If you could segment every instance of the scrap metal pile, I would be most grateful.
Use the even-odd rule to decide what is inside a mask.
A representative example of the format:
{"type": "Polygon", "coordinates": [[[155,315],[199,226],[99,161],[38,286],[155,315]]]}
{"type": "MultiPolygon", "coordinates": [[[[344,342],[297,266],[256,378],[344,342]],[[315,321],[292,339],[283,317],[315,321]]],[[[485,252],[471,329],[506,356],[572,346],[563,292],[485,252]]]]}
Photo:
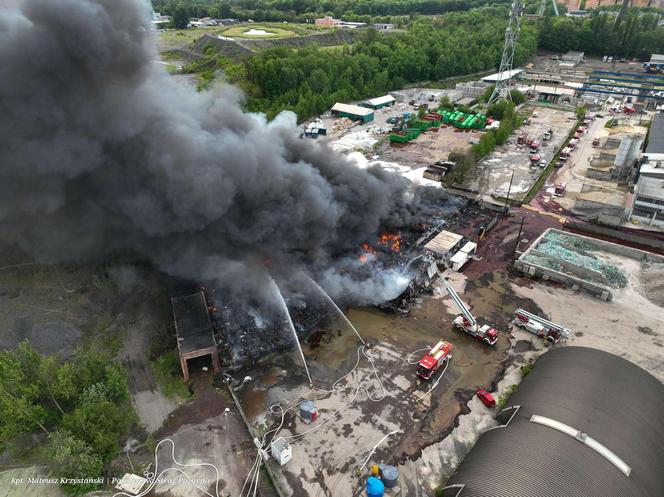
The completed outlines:
{"type": "Polygon", "coordinates": [[[569,275],[588,279],[617,288],[626,287],[627,279],[623,272],[615,265],[600,259],[594,252],[594,247],[583,239],[558,233],[551,232],[532,250],[527,259],[534,263],[569,275]]]}

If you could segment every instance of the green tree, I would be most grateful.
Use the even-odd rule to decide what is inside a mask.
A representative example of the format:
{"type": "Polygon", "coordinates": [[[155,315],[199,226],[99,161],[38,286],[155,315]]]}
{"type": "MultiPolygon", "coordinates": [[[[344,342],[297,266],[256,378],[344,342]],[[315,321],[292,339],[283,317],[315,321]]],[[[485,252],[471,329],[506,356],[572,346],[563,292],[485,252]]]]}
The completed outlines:
{"type": "Polygon", "coordinates": [[[190,19],[188,9],[184,6],[180,4],[174,10],[171,20],[172,27],[176,29],[183,29],[187,28],[190,19]]]}
{"type": "Polygon", "coordinates": [[[128,431],[133,420],[132,413],[110,401],[105,399],[105,393],[99,389],[92,387],[88,392],[89,396],[69,414],[63,418],[62,426],[77,437],[85,441],[99,454],[103,454],[103,459],[108,459],[115,452],[119,450],[119,441],[122,435],[128,431]]]}
{"type": "Polygon", "coordinates": [[[510,92],[510,96],[512,101],[515,105],[519,105],[525,102],[526,98],[524,94],[518,90],[514,89],[513,88],[510,92]]]}
{"type": "MultiPolygon", "coordinates": [[[[103,464],[101,459],[90,446],[67,431],[55,431],[49,437],[49,442],[46,452],[49,467],[52,475],[58,478],[72,479],[81,478],[98,478],[102,473],[103,464]]],[[[62,486],[65,491],[71,495],[79,495],[94,490],[96,485],[89,483],[74,484],[65,482],[62,486]]]]}
{"type": "Polygon", "coordinates": [[[584,105],[580,105],[576,107],[575,112],[577,119],[583,119],[585,116],[587,111],[587,107],[584,105]]]}
{"type": "Polygon", "coordinates": [[[48,400],[49,396],[43,378],[44,366],[42,357],[26,342],[22,342],[14,351],[0,351],[0,446],[4,445],[15,436],[21,433],[30,432],[38,428],[46,433],[50,432],[47,427],[57,416],[51,404],[48,400]]]}

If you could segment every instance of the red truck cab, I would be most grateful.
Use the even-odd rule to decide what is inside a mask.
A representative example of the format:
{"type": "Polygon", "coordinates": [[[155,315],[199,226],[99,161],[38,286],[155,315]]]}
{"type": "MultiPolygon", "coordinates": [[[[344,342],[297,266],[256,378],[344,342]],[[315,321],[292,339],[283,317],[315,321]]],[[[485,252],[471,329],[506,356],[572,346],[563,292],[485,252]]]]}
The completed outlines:
{"type": "Polygon", "coordinates": [[[424,380],[429,380],[440,367],[443,364],[451,357],[450,353],[453,348],[452,344],[443,340],[441,340],[418,362],[417,375],[424,380]]]}

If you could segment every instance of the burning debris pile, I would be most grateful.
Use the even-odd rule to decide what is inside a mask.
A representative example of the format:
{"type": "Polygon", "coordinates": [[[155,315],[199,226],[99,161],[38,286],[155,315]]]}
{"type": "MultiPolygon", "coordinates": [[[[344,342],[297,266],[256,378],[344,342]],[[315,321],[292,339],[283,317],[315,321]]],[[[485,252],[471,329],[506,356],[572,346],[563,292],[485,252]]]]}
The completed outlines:
{"type": "Polygon", "coordinates": [[[280,291],[275,282],[273,288],[275,292],[273,305],[266,305],[266,300],[237,299],[222,290],[207,289],[206,294],[210,303],[208,310],[219,342],[223,350],[222,357],[235,366],[252,364],[270,353],[283,351],[293,347],[295,338],[290,330],[288,319],[292,321],[298,340],[305,340],[317,326],[322,325],[334,310],[321,296],[313,297],[311,292],[306,296],[298,292],[289,293],[284,297],[285,309],[280,305],[280,291]]]}
{"type": "Polygon", "coordinates": [[[336,268],[324,274],[320,285],[309,276],[301,272],[277,283],[270,279],[265,285],[273,293],[259,298],[239,298],[223,290],[206,289],[211,318],[224,352],[222,356],[236,366],[252,364],[269,354],[293,348],[295,339],[289,329],[290,318],[299,341],[306,340],[312,332],[325,326],[329,319],[339,318],[334,303],[324,289],[331,287],[341,296],[338,300],[342,306],[358,305],[357,294],[370,296],[358,304],[375,305],[384,310],[407,313],[415,298],[431,291],[438,274],[436,257],[424,250],[424,245],[444,227],[450,212],[447,205],[433,216],[430,223],[419,223],[395,231],[382,233],[371,243],[365,242],[356,250],[340,258],[336,268]]]}

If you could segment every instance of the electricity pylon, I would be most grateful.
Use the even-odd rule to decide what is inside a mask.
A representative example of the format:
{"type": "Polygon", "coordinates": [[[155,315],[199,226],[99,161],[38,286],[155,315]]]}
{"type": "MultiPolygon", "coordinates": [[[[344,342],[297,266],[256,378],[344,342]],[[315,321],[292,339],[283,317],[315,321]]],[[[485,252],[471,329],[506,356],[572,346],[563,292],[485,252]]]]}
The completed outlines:
{"type": "Polygon", "coordinates": [[[520,27],[520,19],[524,6],[523,0],[515,0],[511,7],[510,16],[505,33],[505,39],[498,77],[495,87],[489,100],[490,104],[501,98],[511,100],[510,90],[511,88],[511,76],[510,72],[513,67],[513,63],[514,53],[518,38],[520,27]]]}

